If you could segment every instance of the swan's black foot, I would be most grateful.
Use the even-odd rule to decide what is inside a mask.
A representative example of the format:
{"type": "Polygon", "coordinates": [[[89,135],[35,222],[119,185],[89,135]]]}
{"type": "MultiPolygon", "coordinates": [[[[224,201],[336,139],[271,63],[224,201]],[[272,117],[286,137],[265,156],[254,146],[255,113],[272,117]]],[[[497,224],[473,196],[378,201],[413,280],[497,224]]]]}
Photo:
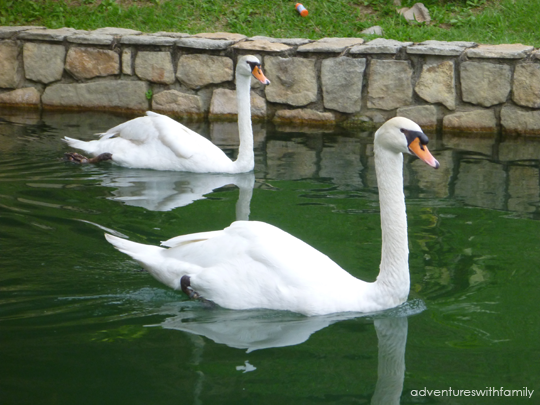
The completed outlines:
{"type": "Polygon", "coordinates": [[[181,279],[180,283],[182,291],[191,299],[199,300],[205,307],[209,308],[213,308],[217,305],[215,303],[202,297],[202,296],[191,288],[190,283],[190,277],[186,275],[184,275],[181,279]]]}
{"type": "Polygon", "coordinates": [[[74,152],[64,153],[64,160],[67,161],[76,163],[81,164],[94,163],[98,163],[103,161],[112,160],[112,153],[103,153],[97,156],[92,158],[88,158],[78,153],[74,152]]]}
{"type": "Polygon", "coordinates": [[[186,275],[184,275],[181,279],[181,283],[180,281],[182,291],[191,299],[199,299],[200,295],[191,288],[190,283],[190,277],[186,275]]]}

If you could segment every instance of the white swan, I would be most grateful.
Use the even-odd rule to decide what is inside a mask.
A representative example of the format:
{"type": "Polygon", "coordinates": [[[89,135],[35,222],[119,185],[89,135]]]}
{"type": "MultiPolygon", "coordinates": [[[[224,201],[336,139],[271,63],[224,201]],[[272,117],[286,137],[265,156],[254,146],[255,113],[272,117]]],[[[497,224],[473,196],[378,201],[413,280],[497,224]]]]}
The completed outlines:
{"type": "Polygon", "coordinates": [[[165,248],[140,244],[106,234],[106,239],[119,250],[135,259],[158,280],[175,289],[181,289],[191,297],[202,297],[228,309],[242,309],[263,308],[292,311],[308,315],[318,315],[349,311],[360,312],[373,312],[395,307],[406,301],[409,291],[408,247],[405,202],[403,190],[403,153],[413,153],[435,169],[440,165],[426,147],[428,139],[417,124],[405,118],[397,117],[388,121],[376,132],[374,143],[376,173],[379,190],[382,234],[382,255],[379,274],[375,282],[365,282],[352,276],[325,255],[293,236],[271,225],[260,222],[237,221],[224,230],[179,236],[162,243],[165,248]]]}
{"type": "Polygon", "coordinates": [[[152,112],[143,117],[136,118],[112,128],[100,135],[100,139],[87,142],[67,137],[63,138],[70,146],[95,156],[105,153],[112,153],[112,162],[124,167],[193,172],[200,173],[240,173],[252,171],[254,167],[253,136],[251,124],[250,97],[250,79],[252,75],[265,85],[271,83],[263,74],[259,60],[255,56],[247,55],[239,59],[236,69],[236,80],[238,111],[238,122],[240,142],[237,160],[233,161],[220,149],[204,137],[196,133],[169,117],[152,112]]]}

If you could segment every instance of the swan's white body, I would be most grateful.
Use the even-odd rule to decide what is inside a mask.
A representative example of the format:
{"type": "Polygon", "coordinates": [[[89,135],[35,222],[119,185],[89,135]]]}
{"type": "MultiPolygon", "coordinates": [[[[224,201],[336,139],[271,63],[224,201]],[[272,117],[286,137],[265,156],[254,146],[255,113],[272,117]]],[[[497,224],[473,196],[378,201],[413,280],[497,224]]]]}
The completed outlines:
{"type": "Polygon", "coordinates": [[[100,135],[100,139],[87,142],[67,137],[63,138],[70,146],[84,151],[93,156],[111,152],[113,162],[123,167],[203,173],[242,173],[251,171],[254,167],[253,138],[250,105],[250,78],[252,73],[265,84],[270,84],[262,73],[258,59],[249,55],[239,59],[236,70],[236,79],[238,110],[238,122],[240,142],[237,160],[233,161],[220,149],[210,141],[169,117],[149,111],[146,116],[133,119],[108,130],[100,135]],[[256,65],[257,72],[253,71],[256,65]]]}
{"type": "MultiPolygon", "coordinates": [[[[409,291],[408,247],[405,205],[402,170],[403,160],[402,153],[408,153],[418,141],[418,137],[408,145],[409,134],[423,134],[419,126],[406,118],[394,118],[383,125],[375,134],[375,162],[379,189],[382,233],[382,256],[379,275],[375,282],[365,282],[354,277],[340,267],[328,257],[297,238],[271,225],[260,222],[237,221],[224,230],[179,236],[162,243],[167,248],[145,245],[106,235],[109,242],[122,252],[128,254],[142,265],[158,280],[174,289],[181,288],[180,281],[183,276],[189,276],[191,288],[205,298],[223,307],[233,309],[265,308],[279,310],[287,310],[308,315],[320,315],[346,311],[363,312],[374,312],[397,306],[406,301],[409,291]]],[[[432,167],[438,167],[438,163],[425,148],[426,139],[418,155],[432,167]]]]}

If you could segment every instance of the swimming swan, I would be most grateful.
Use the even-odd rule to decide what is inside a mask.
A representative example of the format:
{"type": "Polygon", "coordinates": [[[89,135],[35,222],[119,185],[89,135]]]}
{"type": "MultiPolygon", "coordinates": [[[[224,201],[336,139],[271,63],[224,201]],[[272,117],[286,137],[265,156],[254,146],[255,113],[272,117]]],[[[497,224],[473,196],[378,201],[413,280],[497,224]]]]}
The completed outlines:
{"type": "Polygon", "coordinates": [[[240,58],[236,68],[236,80],[238,111],[238,123],[240,143],[237,161],[233,161],[220,149],[207,139],[167,116],[148,111],[146,116],[133,119],[108,130],[100,135],[100,139],[87,142],[67,137],[63,138],[70,146],[95,156],[105,153],[112,154],[112,162],[124,167],[193,172],[200,173],[240,173],[252,171],[254,167],[253,136],[251,124],[250,97],[250,83],[252,75],[265,85],[271,83],[263,74],[259,60],[255,56],[248,55],[240,58]]]}
{"type": "Polygon", "coordinates": [[[359,312],[379,311],[400,305],[407,300],[410,285],[406,212],[403,188],[403,153],[413,153],[429,165],[437,169],[440,165],[427,149],[428,138],[417,124],[406,118],[396,117],[386,122],[375,134],[374,147],[376,172],[379,191],[382,235],[382,255],[379,274],[375,282],[366,282],[355,278],[326,256],[302,241],[274,226],[261,222],[237,221],[224,230],[178,236],[162,243],[165,248],[137,243],[106,234],[107,240],[122,252],[132,257],[150,272],[156,279],[174,289],[180,289],[193,298],[201,297],[229,309],[248,309],[261,308],[292,311],[310,316],[350,311],[359,312]]]}

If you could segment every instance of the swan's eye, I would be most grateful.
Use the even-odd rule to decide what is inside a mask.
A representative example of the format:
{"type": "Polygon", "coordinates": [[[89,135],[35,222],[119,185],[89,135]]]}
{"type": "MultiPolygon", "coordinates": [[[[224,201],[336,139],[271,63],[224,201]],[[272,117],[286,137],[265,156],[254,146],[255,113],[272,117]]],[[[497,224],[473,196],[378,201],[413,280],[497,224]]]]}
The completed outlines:
{"type": "Polygon", "coordinates": [[[260,67],[260,63],[255,62],[247,61],[247,63],[250,67],[251,72],[252,71],[257,67],[261,68],[260,67]]]}
{"type": "Polygon", "coordinates": [[[423,146],[428,144],[429,140],[428,138],[423,132],[419,131],[408,130],[401,127],[400,131],[404,134],[407,139],[407,144],[410,145],[417,137],[419,140],[420,147],[423,151],[424,150],[423,146]]]}

